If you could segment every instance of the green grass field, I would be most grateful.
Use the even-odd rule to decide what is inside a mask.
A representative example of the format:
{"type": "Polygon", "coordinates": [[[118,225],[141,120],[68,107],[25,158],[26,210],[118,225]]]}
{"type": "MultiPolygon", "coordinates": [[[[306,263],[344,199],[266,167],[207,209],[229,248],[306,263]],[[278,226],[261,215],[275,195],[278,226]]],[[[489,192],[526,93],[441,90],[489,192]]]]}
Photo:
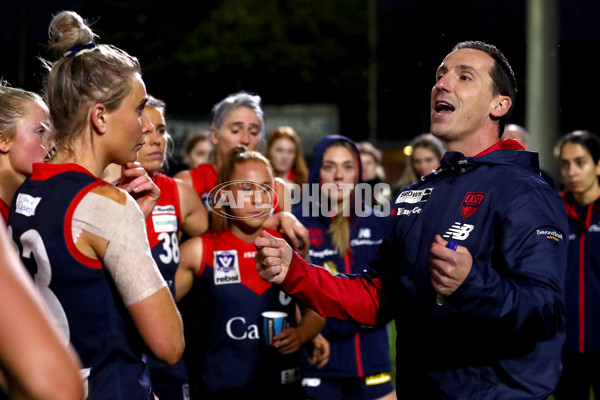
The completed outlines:
{"type": "Polygon", "coordinates": [[[393,321],[389,324],[390,328],[389,332],[390,348],[390,352],[392,367],[392,376],[394,384],[396,383],[396,349],[395,345],[396,341],[396,330],[394,321],[393,321]]]}

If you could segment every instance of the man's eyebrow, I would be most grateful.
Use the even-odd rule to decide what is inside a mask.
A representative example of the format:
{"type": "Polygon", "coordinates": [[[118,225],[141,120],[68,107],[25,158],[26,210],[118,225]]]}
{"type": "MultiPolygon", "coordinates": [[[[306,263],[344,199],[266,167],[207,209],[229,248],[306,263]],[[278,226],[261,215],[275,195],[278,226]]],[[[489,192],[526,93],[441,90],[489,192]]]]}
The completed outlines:
{"type": "Polygon", "coordinates": [[[439,66],[436,71],[436,74],[440,72],[447,72],[448,69],[446,65],[443,64],[439,66]]]}
{"type": "MultiPolygon", "coordinates": [[[[460,64],[456,66],[456,70],[471,72],[475,74],[478,74],[477,70],[472,66],[467,64],[460,64]]],[[[445,72],[449,70],[447,66],[445,65],[440,65],[436,71],[436,73],[445,72]]]]}
{"type": "Polygon", "coordinates": [[[457,66],[457,70],[458,69],[462,71],[467,71],[475,73],[477,73],[477,70],[473,67],[469,65],[465,64],[461,64],[457,66]]]}

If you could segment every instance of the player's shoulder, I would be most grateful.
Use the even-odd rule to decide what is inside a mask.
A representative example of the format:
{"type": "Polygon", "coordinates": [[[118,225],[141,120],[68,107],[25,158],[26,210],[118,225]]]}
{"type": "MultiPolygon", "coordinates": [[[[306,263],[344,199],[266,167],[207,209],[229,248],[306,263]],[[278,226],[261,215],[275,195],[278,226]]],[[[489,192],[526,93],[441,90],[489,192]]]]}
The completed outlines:
{"type": "Polygon", "coordinates": [[[120,204],[125,204],[127,199],[128,195],[126,191],[115,186],[110,184],[104,184],[93,188],[90,192],[107,198],[112,200],[120,204]]]}
{"type": "Polygon", "coordinates": [[[186,181],[175,176],[173,179],[173,181],[177,187],[178,191],[181,192],[191,192],[189,191],[196,193],[193,187],[190,182],[186,181]]]}
{"type": "Polygon", "coordinates": [[[184,254],[189,253],[195,253],[199,252],[202,253],[202,249],[208,245],[210,241],[210,238],[202,236],[197,236],[189,238],[182,242],[181,249],[184,254]]]}
{"type": "Polygon", "coordinates": [[[214,174],[216,174],[216,170],[215,166],[211,163],[202,163],[204,164],[200,164],[195,167],[188,170],[182,171],[175,175],[175,177],[180,177],[177,175],[189,175],[204,176],[214,174]]]}

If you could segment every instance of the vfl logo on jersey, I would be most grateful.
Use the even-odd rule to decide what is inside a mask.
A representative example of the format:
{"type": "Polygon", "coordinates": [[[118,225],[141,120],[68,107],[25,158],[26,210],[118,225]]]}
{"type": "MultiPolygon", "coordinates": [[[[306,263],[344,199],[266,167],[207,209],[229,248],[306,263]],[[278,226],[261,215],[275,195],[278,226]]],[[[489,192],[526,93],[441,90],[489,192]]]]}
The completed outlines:
{"type": "Polygon", "coordinates": [[[420,202],[426,202],[434,188],[428,188],[420,190],[410,190],[401,192],[397,199],[396,198],[395,204],[403,203],[407,203],[412,204],[420,202]]]}
{"type": "Polygon", "coordinates": [[[323,243],[324,238],[322,229],[318,228],[310,228],[308,229],[309,233],[309,237],[310,241],[313,246],[318,247],[322,245],[323,243]]]}
{"type": "Polygon", "coordinates": [[[35,215],[35,211],[42,197],[34,197],[27,194],[19,193],[17,197],[16,207],[15,212],[24,215],[28,217],[35,215]]]}
{"type": "Polygon", "coordinates": [[[466,240],[471,232],[472,232],[475,226],[468,224],[462,224],[459,222],[455,222],[448,230],[443,236],[443,238],[451,238],[455,240],[466,240]]]}
{"type": "Polygon", "coordinates": [[[471,215],[476,211],[481,204],[484,199],[486,195],[485,193],[477,192],[468,192],[462,202],[461,207],[461,214],[463,218],[469,217],[471,215]]]}
{"type": "Polygon", "coordinates": [[[213,263],[214,267],[214,281],[215,285],[232,284],[241,282],[241,277],[239,267],[237,250],[231,250],[227,251],[213,251],[214,257],[213,263]]]}

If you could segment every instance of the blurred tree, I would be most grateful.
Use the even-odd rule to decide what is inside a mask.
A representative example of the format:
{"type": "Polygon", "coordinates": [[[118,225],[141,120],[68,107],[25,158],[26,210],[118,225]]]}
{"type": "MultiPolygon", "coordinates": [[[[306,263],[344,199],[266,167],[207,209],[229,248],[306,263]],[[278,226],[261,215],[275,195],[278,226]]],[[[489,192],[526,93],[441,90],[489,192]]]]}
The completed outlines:
{"type": "MultiPolygon", "coordinates": [[[[339,105],[342,113],[351,116],[352,130],[366,135],[366,74],[368,62],[366,4],[361,0],[227,0],[217,1],[158,3],[147,0],[141,2],[109,1],[103,6],[101,18],[95,24],[103,43],[113,43],[140,58],[148,91],[166,100],[169,113],[206,115],[213,104],[231,92],[243,89],[260,94],[267,104],[308,103],[334,103],[339,105]]],[[[91,18],[99,12],[96,4],[82,4],[81,14],[91,18]]]]}

